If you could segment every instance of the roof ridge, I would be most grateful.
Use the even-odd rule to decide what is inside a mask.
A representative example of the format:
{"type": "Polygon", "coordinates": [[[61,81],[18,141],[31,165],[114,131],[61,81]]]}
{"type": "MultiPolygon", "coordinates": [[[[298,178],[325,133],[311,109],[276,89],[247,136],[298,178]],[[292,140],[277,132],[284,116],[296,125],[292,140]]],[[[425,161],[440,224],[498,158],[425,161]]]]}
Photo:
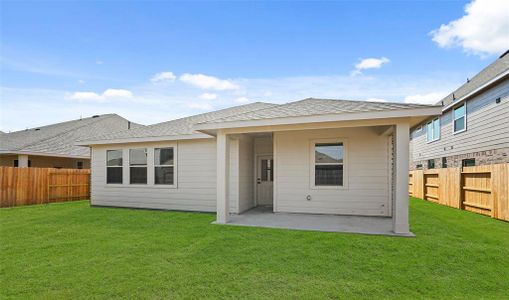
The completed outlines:
{"type": "MultiPolygon", "coordinates": [[[[60,136],[69,133],[70,131],[77,130],[86,126],[91,125],[89,124],[82,124],[82,125],[75,128],[66,130],[57,134],[44,138],[22,146],[17,149],[18,150],[19,150],[38,144],[46,141],[60,136]]],[[[114,116],[118,116],[119,115],[112,113],[114,114],[105,114],[100,116],[107,116],[107,117],[96,120],[91,123],[92,124],[101,121],[101,122],[114,116]]],[[[82,119],[78,119],[76,120],[71,120],[73,121],[77,121],[82,119]]],[[[62,122],[60,123],[55,123],[58,124],[64,123],[66,122],[62,122]]],[[[90,119],[94,119],[93,117],[89,117],[90,119]]],[[[70,122],[72,121],[67,121],[70,122]]],[[[35,127],[38,128],[40,127],[35,127]]]]}
{"type": "Polygon", "coordinates": [[[107,113],[109,114],[105,114],[93,115],[89,117],[82,118],[65,121],[55,123],[51,124],[33,127],[28,128],[11,132],[3,132],[11,134],[14,133],[19,133],[24,132],[28,130],[39,129],[52,126],[59,125],[67,123],[75,122],[83,120],[92,119],[94,119],[94,116],[99,116],[99,117],[103,116],[107,116],[109,117],[115,115],[122,117],[114,113],[107,113]]]}

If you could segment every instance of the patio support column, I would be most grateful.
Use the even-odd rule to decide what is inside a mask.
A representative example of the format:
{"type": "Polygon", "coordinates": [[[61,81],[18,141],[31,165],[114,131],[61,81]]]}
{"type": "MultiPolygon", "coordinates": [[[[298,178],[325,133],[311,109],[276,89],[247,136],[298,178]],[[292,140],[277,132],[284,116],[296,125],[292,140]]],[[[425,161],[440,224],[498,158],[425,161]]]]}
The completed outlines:
{"type": "Polygon", "coordinates": [[[22,154],[18,155],[18,167],[28,167],[28,155],[20,155],[22,154]]]}
{"type": "Polygon", "coordinates": [[[399,234],[410,234],[409,227],[409,218],[408,214],[409,196],[408,188],[409,180],[409,123],[405,122],[396,124],[395,137],[395,154],[394,158],[395,168],[395,189],[393,205],[393,232],[399,234]]]}
{"type": "Polygon", "coordinates": [[[229,219],[229,197],[228,193],[229,187],[228,185],[229,181],[229,172],[230,152],[229,148],[230,144],[229,137],[225,133],[220,130],[217,134],[217,174],[216,178],[217,186],[216,190],[217,212],[216,223],[223,224],[227,223],[229,219]]]}

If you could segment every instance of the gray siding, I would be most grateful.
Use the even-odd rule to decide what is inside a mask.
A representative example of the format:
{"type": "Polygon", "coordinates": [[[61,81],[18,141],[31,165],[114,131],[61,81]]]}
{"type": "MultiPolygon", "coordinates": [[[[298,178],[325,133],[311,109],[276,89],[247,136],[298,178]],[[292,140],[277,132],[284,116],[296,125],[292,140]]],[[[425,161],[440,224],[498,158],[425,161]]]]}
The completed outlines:
{"type": "Polygon", "coordinates": [[[411,163],[415,165],[416,162],[425,160],[464,154],[474,152],[505,148],[509,147],[509,79],[497,85],[467,101],[466,107],[467,111],[467,130],[456,134],[453,133],[453,110],[451,109],[443,113],[440,118],[441,126],[440,139],[436,141],[428,143],[426,140],[426,127],[424,122],[422,131],[416,131],[417,127],[411,132],[411,163]],[[501,96],[501,103],[496,104],[495,99],[501,96]]]}

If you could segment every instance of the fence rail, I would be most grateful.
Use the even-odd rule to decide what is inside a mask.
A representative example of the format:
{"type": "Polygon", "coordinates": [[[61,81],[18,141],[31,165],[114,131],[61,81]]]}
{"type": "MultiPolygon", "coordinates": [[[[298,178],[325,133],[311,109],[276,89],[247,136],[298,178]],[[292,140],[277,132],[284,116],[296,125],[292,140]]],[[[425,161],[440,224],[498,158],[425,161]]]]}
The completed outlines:
{"type": "Polygon", "coordinates": [[[0,207],[7,207],[23,205],[42,204],[47,203],[89,199],[90,195],[90,170],[42,168],[28,168],[0,167],[0,207]]]}
{"type": "Polygon", "coordinates": [[[436,203],[489,216],[493,218],[509,221],[509,164],[495,164],[491,165],[457,168],[432,169],[424,171],[420,170],[410,171],[409,178],[409,195],[436,203]]]}

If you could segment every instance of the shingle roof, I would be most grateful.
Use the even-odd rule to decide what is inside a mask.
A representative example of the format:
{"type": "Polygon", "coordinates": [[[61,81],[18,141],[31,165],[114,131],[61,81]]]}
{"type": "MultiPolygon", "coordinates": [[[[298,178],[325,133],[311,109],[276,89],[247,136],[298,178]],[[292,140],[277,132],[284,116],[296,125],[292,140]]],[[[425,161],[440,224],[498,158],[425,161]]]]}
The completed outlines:
{"type": "Polygon", "coordinates": [[[344,114],[360,112],[368,112],[394,110],[409,109],[427,107],[431,107],[429,105],[402,103],[375,102],[363,101],[341,100],[307,98],[306,99],[260,110],[253,111],[204,122],[202,123],[217,123],[235,121],[243,121],[291,117],[321,115],[326,114],[344,114]]]}
{"type": "Polygon", "coordinates": [[[259,102],[233,107],[211,112],[183,118],[155,124],[139,128],[96,136],[89,139],[83,139],[79,142],[108,140],[142,138],[153,137],[191,135],[200,133],[194,130],[193,126],[198,123],[212,121],[220,118],[229,117],[248,112],[278,106],[274,104],[260,102],[259,102]]]}
{"type": "MultiPolygon", "coordinates": [[[[129,121],[115,114],[107,114],[75,120],[9,133],[0,134],[0,151],[19,151],[55,154],[70,156],[90,156],[89,149],[75,145],[76,140],[104,134],[110,132],[117,132],[126,129],[129,121]]],[[[138,128],[143,126],[135,123],[131,123],[131,128],[138,128]]]]}
{"type": "Polygon", "coordinates": [[[454,101],[454,99],[459,99],[481,87],[493,79],[505,72],[509,70],[509,57],[508,50],[496,60],[481,71],[467,82],[441,100],[436,104],[442,104],[446,106],[454,101]]]}

